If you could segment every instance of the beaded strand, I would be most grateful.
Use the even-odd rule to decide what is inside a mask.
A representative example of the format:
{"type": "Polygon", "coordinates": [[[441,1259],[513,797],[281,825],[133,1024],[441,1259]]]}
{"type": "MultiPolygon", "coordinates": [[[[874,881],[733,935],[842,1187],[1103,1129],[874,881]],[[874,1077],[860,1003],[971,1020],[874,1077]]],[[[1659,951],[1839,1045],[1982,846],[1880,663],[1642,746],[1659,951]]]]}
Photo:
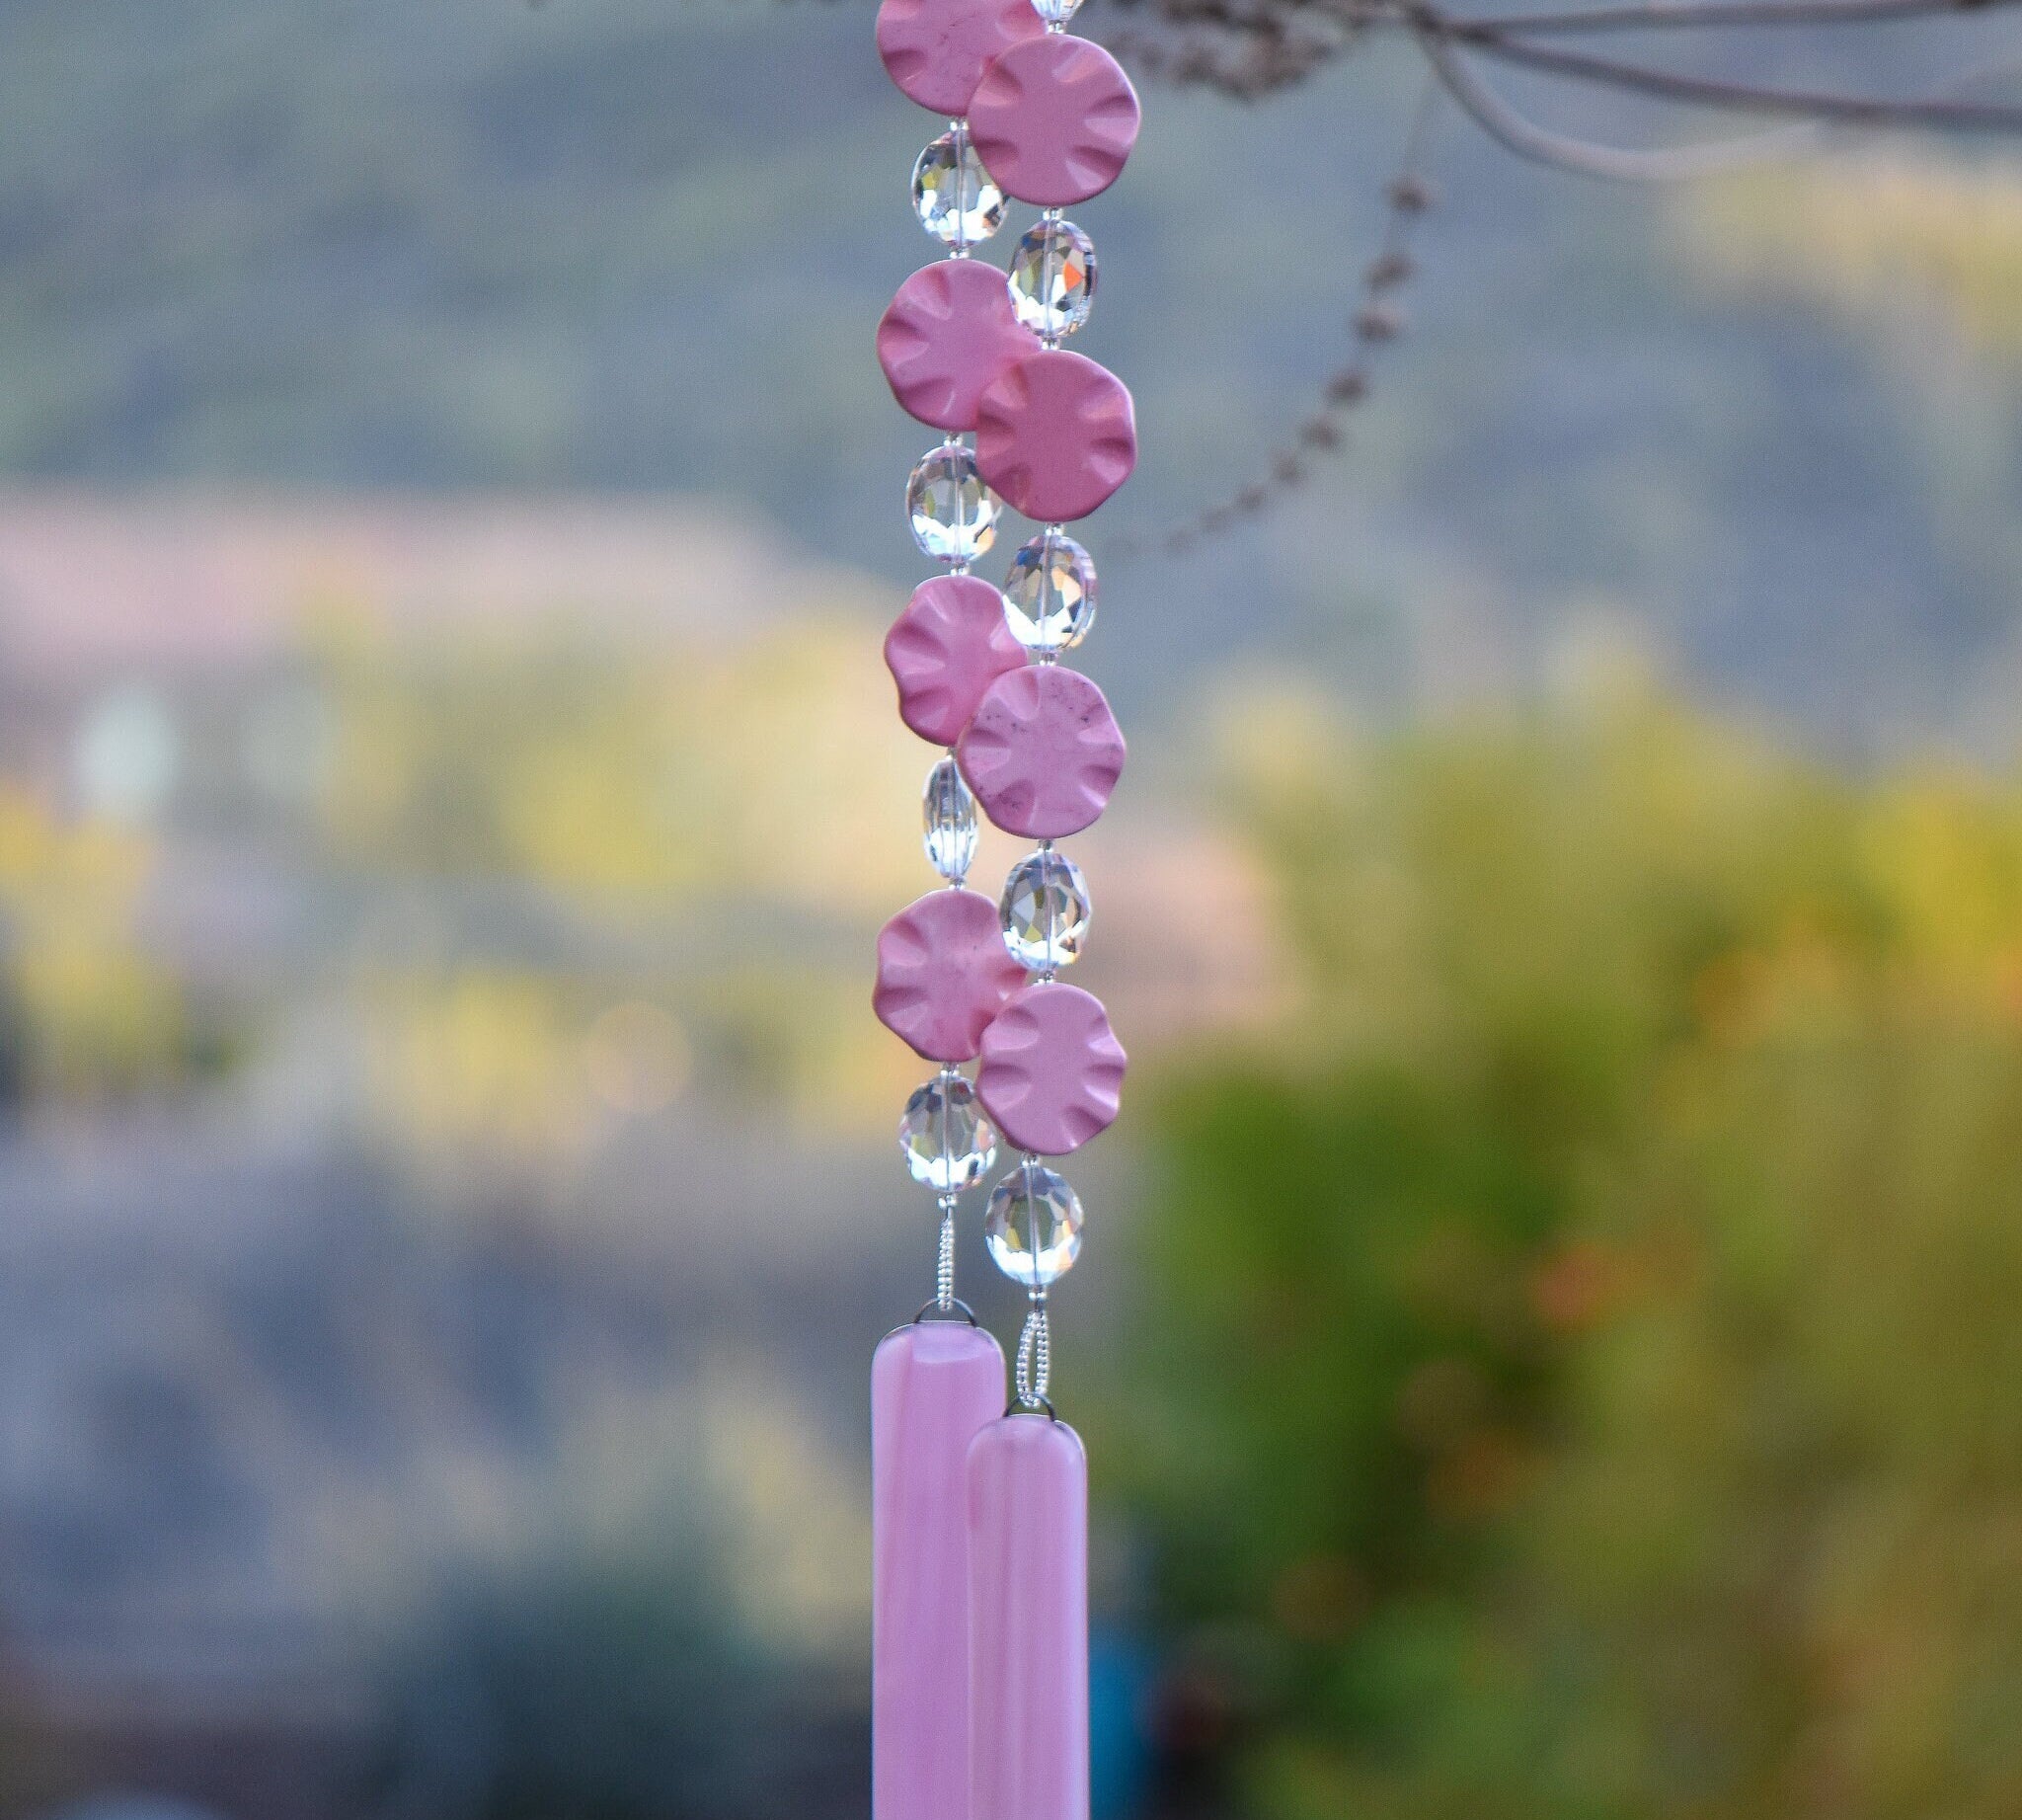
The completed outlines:
{"type": "Polygon", "coordinates": [[[1095,244],[1063,211],[1100,194],[1121,172],[1138,131],[1138,98],[1109,53],[1064,30],[1080,0],[884,0],[877,25],[880,53],[900,89],[950,121],[914,163],[914,213],[948,256],[905,280],[878,328],[878,357],[898,404],[944,436],[907,479],[906,514],[917,547],[945,571],[917,588],[884,646],[906,726],[945,750],[926,780],[924,823],[927,857],[946,884],[894,917],[879,937],[877,1015],[942,1071],[910,1097],[899,1133],[910,1170],[938,1194],[941,1219],[933,1309],[962,1312],[953,1282],[958,1195],[991,1169],[1001,1134],[1018,1157],[989,1194],[983,1231],[992,1259],[1030,1298],[1014,1373],[1019,1406],[1050,1409],[1050,1288],[1079,1255],[1084,1216],[1079,1197],[1049,1160],[1076,1149],[1116,1118],[1127,1059],[1097,998],[1057,979],[1082,953],[1092,910],[1081,869],[1055,845],[1100,817],[1123,770],[1126,744],[1099,686],[1059,661],[1088,637],[1098,600],[1095,562],[1066,525],[1096,511],[1131,473],[1137,448],[1130,394],[1104,366],[1061,346],[1088,322],[1097,283],[1095,244]],[[979,815],[1037,845],[1010,870],[995,906],[967,888],[979,815]],[[971,571],[993,546],[1006,503],[1041,527],[1015,554],[1001,592],[971,571]],[[1039,206],[1005,273],[972,255],[1002,226],[1008,198],[1039,206]]]}

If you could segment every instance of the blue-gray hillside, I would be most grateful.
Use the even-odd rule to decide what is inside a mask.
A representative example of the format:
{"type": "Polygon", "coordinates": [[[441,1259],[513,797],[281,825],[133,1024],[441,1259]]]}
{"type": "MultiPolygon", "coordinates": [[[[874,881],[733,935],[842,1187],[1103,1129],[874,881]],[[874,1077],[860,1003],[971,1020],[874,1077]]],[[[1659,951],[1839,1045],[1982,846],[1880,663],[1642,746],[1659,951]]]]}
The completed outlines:
{"type": "MultiPolygon", "coordinates": [[[[123,485],[222,481],[269,486],[672,490],[748,501],[798,543],[866,564],[900,585],[918,569],[895,513],[898,479],[925,439],[886,399],[869,355],[870,328],[895,281],[927,251],[905,212],[904,170],[933,123],[888,89],[869,45],[869,7],[659,0],[0,0],[0,473],[123,485]]],[[[1413,323],[1348,454],[1283,514],[1185,562],[1110,562],[1096,666],[1142,725],[1171,724],[1214,666],[1276,661],[1349,683],[1378,709],[1526,679],[1582,602],[1631,613],[1691,675],[1858,745],[1957,725],[1978,672],[2009,639],[2015,460],[2005,434],[1959,444],[1870,350],[1805,315],[1742,309],[1702,293],[1664,237],[1661,202],[1519,167],[1448,116],[1434,158],[1448,199],[1428,224],[1413,323]]],[[[1375,51],[1262,109],[1160,91],[1127,182],[1081,212],[1105,259],[1104,291],[1085,343],[1137,387],[1146,445],[1139,479],[1091,533],[1099,560],[1123,531],[1147,534],[1259,472],[1345,349],[1344,318],[1418,78],[1407,60],[1375,51]]],[[[1791,80],[1914,81],[1965,51],[1931,28],[1756,40],[1733,55],[1791,80]]],[[[1554,117],[1626,137],[1668,130],[1644,110],[1525,90],[1554,117]]]]}

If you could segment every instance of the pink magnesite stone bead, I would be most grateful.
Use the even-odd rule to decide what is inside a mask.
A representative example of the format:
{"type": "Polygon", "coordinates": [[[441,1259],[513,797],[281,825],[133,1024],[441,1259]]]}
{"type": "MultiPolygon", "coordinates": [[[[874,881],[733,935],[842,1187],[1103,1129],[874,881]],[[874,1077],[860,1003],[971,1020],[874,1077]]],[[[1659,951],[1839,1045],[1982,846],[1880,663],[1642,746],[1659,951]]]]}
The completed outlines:
{"type": "Polygon", "coordinates": [[[1131,474],[1138,453],[1132,400],[1125,384],[1093,359],[1065,351],[1045,351],[1018,361],[1001,372],[981,394],[977,412],[977,465],[988,484],[1018,511],[1043,523],[1082,518],[1105,503],[1131,474]]]}
{"type": "Polygon", "coordinates": [[[1041,350],[1040,338],[1018,321],[1003,272],[982,261],[945,260],[915,273],[900,288],[881,322],[877,336],[878,357],[897,403],[915,419],[948,431],[973,430],[980,393],[1014,362],[1041,350]]]}
{"type": "Polygon", "coordinates": [[[953,1064],[975,1057],[985,1028],[1026,975],[1005,947],[997,906],[978,894],[955,888],[929,893],[886,923],[878,939],[878,971],[873,1002],[877,1017],[924,1058],[953,1064]]]}
{"type": "Polygon", "coordinates": [[[884,648],[886,662],[897,685],[900,717],[908,728],[933,744],[952,747],[960,737],[992,684],[1004,673],[1026,667],[1027,657],[1006,624],[1002,597],[994,587],[973,575],[943,575],[922,583],[888,634],[884,648]]]}
{"type": "Polygon", "coordinates": [[[1139,101],[1126,73],[1106,50],[1084,39],[1050,33],[1004,50],[988,65],[968,107],[972,141],[986,169],[1006,195],[1042,206],[1062,206],[1081,202],[1107,189],[1121,173],[1137,137],[1141,116],[1139,101]]]}
{"type": "Polygon", "coordinates": [[[1081,989],[1057,983],[1031,985],[1012,998],[984,1033],[975,1091],[1000,1133],[1019,1148],[1050,1156],[1069,1153],[1109,1127],[1117,1117],[1128,1059],[1099,1000],[1081,989]]]}
{"type": "Polygon", "coordinates": [[[1044,1415],[1011,1413],[987,1425],[971,1443],[968,1460],[972,1777],[966,1820],[1089,1820],[1090,1795],[1087,1554],[1087,1462],[1075,1431],[1044,1415]]]}
{"type": "Polygon", "coordinates": [[[880,55],[892,79],[910,99],[941,116],[963,117],[989,61],[1000,52],[1044,33],[1045,27],[1029,0],[883,0],[877,19],[876,35],[880,55]]]}
{"type": "Polygon", "coordinates": [[[880,1344],[872,1369],[873,1524],[873,1820],[947,1820],[968,1811],[970,1769],[968,1701],[969,1652],[966,1457],[974,1436],[1002,1414],[1006,1392],[1004,1359],[991,1335],[966,1323],[926,1320],[898,1330],[880,1344]]]}
{"type": "Polygon", "coordinates": [[[991,823],[1008,832],[1037,839],[1055,839],[1084,830],[1101,816],[1124,767],[1125,741],[1101,689],[1085,675],[1056,665],[1032,665],[998,677],[984,696],[956,750],[961,769],[991,823]]]}

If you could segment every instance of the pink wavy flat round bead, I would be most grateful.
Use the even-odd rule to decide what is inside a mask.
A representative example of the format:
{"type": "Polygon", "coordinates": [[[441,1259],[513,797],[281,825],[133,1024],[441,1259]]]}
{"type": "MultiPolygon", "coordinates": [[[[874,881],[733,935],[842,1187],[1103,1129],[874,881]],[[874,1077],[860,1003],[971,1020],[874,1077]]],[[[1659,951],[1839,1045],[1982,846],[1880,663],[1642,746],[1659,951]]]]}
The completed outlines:
{"type": "Polygon", "coordinates": [[[972,142],[987,171],[1007,195],[1044,207],[1081,202],[1108,188],[1119,177],[1137,138],[1141,116],[1138,98],[1125,71],[1106,50],[1084,39],[1050,33],[1004,50],[990,62],[968,105],[972,142]]]}
{"type": "Polygon", "coordinates": [[[876,35],[880,55],[891,78],[910,99],[940,115],[956,119],[967,114],[972,96],[990,60],[1000,52],[1043,34],[1046,26],[1028,0],[884,0],[878,13],[876,35]]]}
{"type": "Polygon", "coordinates": [[[973,575],[943,575],[921,583],[886,637],[883,654],[897,686],[900,718],[918,736],[942,747],[955,745],[997,677],[1027,665],[1027,655],[1009,630],[999,591],[973,575]]]}
{"type": "Polygon", "coordinates": [[[1084,830],[1100,817],[1121,774],[1126,756],[1125,741],[1101,689],[1085,675],[1055,665],[1033,665],[999,677],[988,689],[958,746],[959,765],[989,820],[1005,831],[1037,839],[1058,838],[1084,830]]]}
{"type": "Polygon", "coordinates": [[[983,1033],[976,1094],[1001,1134],[1019,1148],[1050,1156],[1068,1153],[1108,1128],[1118,1115],[1128,1059],[1099,1000],[1079,988],[1053,983],[1030,986],[1012,998],[983,1033]]]}
{"type": "Polygon", "coordinates": [[[877,937],[878,970],[873,1004],[878,1018],[925,1059],[955,1064],[974,1057],[987,1025],[1027,976],[1005,947],[997,905],[977,894],[958,889],[933,891],[891,919],[877,937]]]}
{"type": "Polygon", "coordinates": [[[1042,351],[1010,365],[983,392],[977,408],[977,465],[987,483],[1020,513],[1043,523],[1085,517],[1107,501],[1134,470],[1137,448],[1133,405],[1128,388],[1103,366],[1085,356],[1065,351],[1042,351]]]}
{"type": "Polygon", "coordinates": [[[879,324],[876,347],[881,365],[898,405],[918,420],[948,431],[973,430],[980,393],[1016,361],[1041,350],[1040,338],[1018,321],[1004,274],[984,261],[945,259],[914,274],[900,288],[879,324]]]}

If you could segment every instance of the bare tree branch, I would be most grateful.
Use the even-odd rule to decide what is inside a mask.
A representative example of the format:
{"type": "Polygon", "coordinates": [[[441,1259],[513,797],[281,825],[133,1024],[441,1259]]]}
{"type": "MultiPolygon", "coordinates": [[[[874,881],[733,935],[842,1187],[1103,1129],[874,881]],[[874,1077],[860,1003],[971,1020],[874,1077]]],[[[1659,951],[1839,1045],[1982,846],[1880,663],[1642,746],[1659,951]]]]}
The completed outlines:
{"type": "MultiPolygon", "coordinates": [[[[1215,87],[1240,99],[1257,99],[1304,79],[1374,30],[1407,30],[1429,53],[1433,44],[1459,46],[1511,65],[1587,86],[1617,89],[1676,105],[1768,116],[1827,125],[2022,137],[2022,107],[1932,98],[1852,95],[1834,90],[1790,90],[1740,80],[1699,76],[1534,41],[1542,38],[1688,26],[1695,28],[1876,24],[1912,19],[1966,18],[2014,9],[2022,0],[1619,0],[1590,8],[1468,17],[1439,0],[1148,0],[1147,9],[1188,37],[1173,55],[1160,55],[1157,40],[1134,40],[1154,54],[1149,74],[1215,87]],[[1314,35],[1316,21],[1341,35],[1332,41],[1314,35]]],[[[1435,63],[1458,102],[1498,138],[1523,154],[1596,174],[1595,162],[1632,181],[1726,168],[1731,158],[1781,149],[1773,139],[1763,148],[1688,150],[1680,161],[1667,156],[1645,170],[1642,153],[1615,158],[1608,147],[1588,148],[1527,120],[1447,56],[1435,63]]]]}
{"type": "MultiPolygon", "coordinates": [[[[1602,0],[1584,8],[1564,3],[1532,12],[1462,13],[1452,0],[1111,0],[1154,29],[1125,34],[1134,66],[1148,79],[1210,87],[1251,102],[1291,87],[1354,49],[1373,31],[1408,34],[1427,62],[1432,80],[1489,136],[1519,157],[1587,177],[1639,184],[1674,184],[1824,149],[1848,132],[1897,129],[2022,138],[2022,107],[1960,99],[1980,83],[2015,72],[2014,60],[1979,67],[1919,96],[1861,95],[1698,75],[1592,52],[1578,40],[1606,33],[1886,25],[1892,22],[1961,20],[2022,9],[2022,0],[1602,0]],[[1583,88],[1622,91],[1671,107],[1780,119],[1788,124],[1699,143],[1650,148],[1606,144],[1545,126],[1515,106],[1485,80],[1476,63],[1486,60],[1583,88]]],[[[1415,269],[1404,238],[1431,192],[1415,174],[1426,115],[1423,110],[1407,148],[1383,244],[1364,274],[1362,303],[1352,318],[1355,354],[1326,383],[1322,404],[1272,461],[1267,476],[1167,531],[1159,546],[1173,555],[1256,513],[1304,478],[1311,458],[1343,444],[1343,416],[1366,400],[1374,356],[1405,330],[1393,293],[1415,269]]]]}
{"type": "Polygon", "coordinates": [[[1822,135],[1817,125],[1803,124],[1702,145],[1659,149],[1619,148],[1550,130],[1518,113],[1484,83],[1454,46],[1429,31],[1420,33],[1419,44],[1448,93],[1487,134],[1520,158],[1604,181],[1644,184],[1676,184],[1721,174],[1773,157],[1794,155],[1815,148],[1822,135]]]}
{"type": "MultiPolygon", "coordinates": [[[[1422,173],[1443,85],[1430,69],[1393,176],[1384,187],[1385,220],[1377,251],[1362,272],[1360,304],[1349,320],[1354,349],[1347,361],[1327,377],[1316,405],[1273,456],[1261,476],[1240,487],[1220,503],[1197,510],[1165,530],[1154,546],[1168,557],[1186,554],[1203,538],[1216,536],[1242,518],[1254,515],[1305,482],[1316,459],[1342,448],[1347,438],[1346,417],[1367,404],[1375,360],[1405,333],[1408,322],[1397,301],[1418,271],[1411,247],[1417,229],[1436,198],[1436,189],[1422,173]]],[[[1153,547],[1128,533],[1112,547],[1113,558],[1128,562],[1153,547]]]]}
{"type": "Polygon", "coordinates": [[[1828,91],[1781,90],[1667,71],[1522,42],[1502,33],[1456,22],[1426,8],[1428,16],[1415,26],[1422,43],[1439,39],[1467,45],[1497,60],[1555,76],[1697,107],[1733,112],[1777,115],[1810,121],[1846,126],[1906,128],[1970,134],[2022,135],[2022,108],[1953,101],[1858,97],[1828,91]]]}
{"type": "Polygon", "coordinates": [[[1864,25],[1994,12],[2014,7],[2019,0],[1642,0],[1638,3],[1550,12],[1466,16],[1466,26],[1526,37],[1656,30],[1864,25]]]}

